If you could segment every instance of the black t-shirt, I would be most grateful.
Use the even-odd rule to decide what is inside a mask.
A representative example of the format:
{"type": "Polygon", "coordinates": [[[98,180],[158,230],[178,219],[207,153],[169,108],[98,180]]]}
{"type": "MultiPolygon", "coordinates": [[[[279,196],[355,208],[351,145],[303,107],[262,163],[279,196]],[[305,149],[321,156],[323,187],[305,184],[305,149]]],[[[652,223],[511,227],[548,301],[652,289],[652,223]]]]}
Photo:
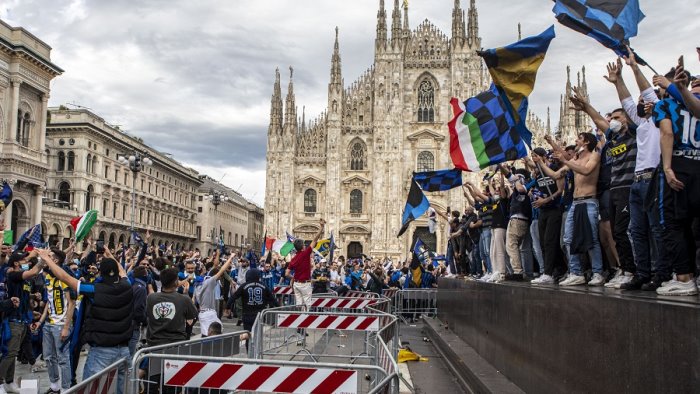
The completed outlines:
{"type": "Polygon", "coordinates": [[[17,297],[20,301],[19,307],[12,310],[6,315],[10,320],[23,321],[29,323],[34,319],[31,313],[30,296],[32,288],[32,282],[22,279],[22,271],[14,271],[7,274],[7,298],[17,297]]]}
{"type": "Polygon", "coordinates": [[[316,269],[312,272],[312,279],[314,279],[313,286],[313,293],[323,293],[328,291],[328,289],[330,278],[330,271],[326,268],[322,268],[316,269]],[[324,277],[326,279],[320,279],[324,277]]]}
{"type": "Polygon", "coordinates": [[[509,217],[508,214],[510,207],[509,200],[501,198],[496,203],[493,197],[488,201],[491,203],[495,203],[496,206],[493,211],[492,222],[492,228],[501,228],[503,229],[507,228],[508,221],[509,217]]]}
{"type": "Polygon", "coordinates": [[[147,338],[149,346],[153,346],[185,340],[187,339],[186,328],[186,320],[194,319],[197,315],[197,311],[192,301],[188,296],[174,292],[159,292],[148,295],[146,312],[148,321],[147,338]]]}
{"type": "Polygon", "coordinates": [[[243,315],[254,316],[268,306],[277,306],[276,301],[271,291],[260,282],[246,282],[243,286],[239,286],[235,293],[232,295],[234,303],[237,298],[242,297],[242,309],[243,315]]]}

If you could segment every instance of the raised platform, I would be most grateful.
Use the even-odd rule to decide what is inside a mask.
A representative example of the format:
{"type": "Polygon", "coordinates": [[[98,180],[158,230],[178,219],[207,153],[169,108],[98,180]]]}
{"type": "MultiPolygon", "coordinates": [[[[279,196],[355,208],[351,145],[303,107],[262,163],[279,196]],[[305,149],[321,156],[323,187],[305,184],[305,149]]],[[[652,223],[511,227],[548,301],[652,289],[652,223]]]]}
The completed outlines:
{"type": "Polygon", "coordinates": [[[605,393],[687,393],[700,391],[700,299],[696,297],[658,297],[654,293],[630,292],[600,288],[560,289],[556,287],[537,287],[522,283],[491,284],[452,279],[441,279],[438,294],[438,316],[456,334],[523,391],[535,393],[605,393]]]}

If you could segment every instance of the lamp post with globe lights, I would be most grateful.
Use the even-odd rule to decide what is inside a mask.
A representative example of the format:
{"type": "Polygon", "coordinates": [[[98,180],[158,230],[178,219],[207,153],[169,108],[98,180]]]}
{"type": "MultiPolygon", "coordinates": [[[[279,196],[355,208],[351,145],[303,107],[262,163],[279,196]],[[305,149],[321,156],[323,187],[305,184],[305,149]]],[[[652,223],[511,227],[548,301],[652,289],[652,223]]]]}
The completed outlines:
{"type": "Polygon", "coordinates": [[[217,223],[216,221],[218,213],[218,206],[223,202],[229,201],[229,197],[225,194],[217,190],[211,189],[208,195],[204,195],[204,199],[210,201],[214,206],[215,210],[213,222],[214,222],[213,230],[212,235],[212,242],[214,245],[214,247],[218,247],[217,236],[217,232],[216,227],[217,223]]]}
{"type": "Polygon", "coordinates": [[[129,155],[120,155],[118,160],[120,164],[128,166],[132,173],[132,193],[131,226],[131,230],[135,231],[135,216],[136,194],[135,190],[136,182],[136,177],[138,173],[144,170],[145,166],[151,166],[153,163],[150,158],[138,152],[134,152],[129,155]]]}

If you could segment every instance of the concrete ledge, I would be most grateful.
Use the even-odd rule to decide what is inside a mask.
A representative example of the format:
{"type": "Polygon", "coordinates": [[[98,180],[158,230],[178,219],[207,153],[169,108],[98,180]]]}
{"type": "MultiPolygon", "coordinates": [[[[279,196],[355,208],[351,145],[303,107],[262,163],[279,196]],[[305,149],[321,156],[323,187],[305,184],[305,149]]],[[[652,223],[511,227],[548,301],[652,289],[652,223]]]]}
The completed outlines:
{"type": "Polygon", "coordinates": [[[428,336],[433,342],[435,346],[444,356],[450,367],[457,376],[460,383],[465,391],[475,393],[494,393],[515,394],[524,392],[509,380],[484,359],[472,348],[447,328],[437,319],[425,318],[425,329],[428,336]]]}

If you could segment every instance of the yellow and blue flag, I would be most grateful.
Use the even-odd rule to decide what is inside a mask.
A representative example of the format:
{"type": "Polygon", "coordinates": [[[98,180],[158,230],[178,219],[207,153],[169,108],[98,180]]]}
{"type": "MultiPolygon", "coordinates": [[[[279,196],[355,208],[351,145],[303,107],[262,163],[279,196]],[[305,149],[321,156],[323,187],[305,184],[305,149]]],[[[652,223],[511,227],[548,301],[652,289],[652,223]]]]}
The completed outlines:
{"type": "Polygon", "coordinates": [[[317,241],[316,245],[314,249],[318,254],[324,257],[329,253],[331,244],[331,238],[327,238],[329,239],[322,239],[318,241],[317,241]]]}
{"type": "MultiPolygon", "coordinates": [[[[641,11],[638,0],[556,0],[553,11],[558,21],[563,25],[583,34],[593,38],[606,47],[612,49],[618,56],[628,56],[627,46],[630,38],[636,36],[638,31],[638,25],[645,16],[641,11]]],[[[641,65],[648,65],[637,55],[636,61],[641,65]]]]}
{"type": "Polygon", "coordinates": [[[537,72],[544,59],[551,40],[555,37],[554,27],[550,26],[547,30],[536,36],[528,37],[507,46],[478,52],[485,62],[495,85],[506,107],[515,121],[515,128],[527,145],[531,145],[532,134],[525,125],[528,106],[528,97],[534,88],[537,72]]]}

